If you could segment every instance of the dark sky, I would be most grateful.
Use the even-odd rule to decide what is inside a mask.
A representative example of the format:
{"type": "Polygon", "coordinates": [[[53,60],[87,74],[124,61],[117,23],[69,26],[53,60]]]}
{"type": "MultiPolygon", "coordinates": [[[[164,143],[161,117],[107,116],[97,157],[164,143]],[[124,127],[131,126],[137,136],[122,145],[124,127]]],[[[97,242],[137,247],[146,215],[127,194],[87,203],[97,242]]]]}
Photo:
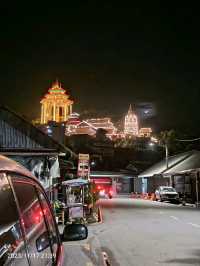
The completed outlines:
{"type": "Polygon", "coordinates": [[[200,134],[200,118],[199,114],[200,92],[200,37],[199,9],[194,6],[156,6],[132,7],[124,5],[118,6],[111,4],[94,5],[95,1],[80,1],[70,5],[60,6],[54,1],[53,5],[35,6],[28,3],[27,5],[7,6],[1,8],[0,28],[1,40],[0,46],[1,94],[1,103],[6,104],[18,112],[31,118],[37,117],[41,111],[39,101],[53,81],[57,78],[61,81],[65,89],[70,88],[70,92],[75,101],[74,109],[78,111],[89,109],[96,109],[101,113],[111,113],[115,116],[123,115],[127,110],[130,103],[138,105],[143,102],[152,103],[157,111],[157,116],[153,126],[160,128],[174,128],[191,131],[196,134],[200,134]]]}

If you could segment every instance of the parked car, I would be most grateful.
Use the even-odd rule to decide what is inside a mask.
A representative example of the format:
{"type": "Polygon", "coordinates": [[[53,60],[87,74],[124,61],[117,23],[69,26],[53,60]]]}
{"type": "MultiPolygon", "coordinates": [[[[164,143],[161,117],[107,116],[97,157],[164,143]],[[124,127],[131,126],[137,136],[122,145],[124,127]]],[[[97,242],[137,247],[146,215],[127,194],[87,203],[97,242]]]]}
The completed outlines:
{"type": "Polygon", "coordinates": [[[96,178],[92,177],[91,179],[90,177],[91,182],[92,182],[96,185],[96,189],[98,193],[100,198],[112,199],[113,197],[113,195],[112,180],[109,178],[104,177],[100,178],[96,178]]]}
{"type": "Polygon", "coordinates": [[[15,162],[5,157],[0,156],[0,241],[0,265],[64,265],[64,255],[62,243],[66,241],[87,239],[88,231],[86,226],[81,224],[73,224],[65,227],[62,235],[60,235],[49,200],[43,188],[37,179],[27,170],[15,162]]]}
{"type": "Polygon", "coordinates": [[[99,197],[102,198],[112,199],[113,195],[113,193],[112,188],[102,187],[104,186],[100,187],[102,186],[98,186],[97,188],[99,192],[99,197]]]}
{"type": "Polygon", "coordinates": [[[170,186],[160,186],[156,189],[155,194],[155,196],[156,200],[164,201],[179,202],[179,195],[175,189],[176,188],[174,188],[170,186]]]}

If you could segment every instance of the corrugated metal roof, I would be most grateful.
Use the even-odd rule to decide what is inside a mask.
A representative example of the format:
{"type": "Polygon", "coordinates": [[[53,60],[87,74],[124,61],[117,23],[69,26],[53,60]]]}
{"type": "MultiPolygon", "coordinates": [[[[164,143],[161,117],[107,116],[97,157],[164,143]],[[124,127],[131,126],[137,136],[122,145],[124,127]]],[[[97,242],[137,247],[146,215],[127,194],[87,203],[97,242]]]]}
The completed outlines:
{"type": "Polygon", "coordinates": [[[121,177],[125,176],[123,173],[119,172],[103,171],[91,171],[90,173],[90,177],[121,177]]]}
{"type": "Polygon", "coordinates": [[[190,151],[173,156],[170,156],[168,162],[169,167],[166,170],[166,161],[165,159],[157,163],[148,169],[146,170],[138,176],[139,178],[148,177],[155,175],[163,174],[164,175],[176,173],[195,169],[200,168],[200,151],[199,151],[194,150],[190,151]]]}
{"type": "Polygon", "coordinates": [[[72,156],[75,155],[70,149],[63,145],[57,142],[53,139],[27,121],[25,119],[8,108],[4,106],[0,106],[0,150],[4,150],[9,148],[14,150],[19,149],[24,149],[32,151],[40,149],[40,152],[42,149],[61,153],[59,152],[66,153],[72,156]]]}

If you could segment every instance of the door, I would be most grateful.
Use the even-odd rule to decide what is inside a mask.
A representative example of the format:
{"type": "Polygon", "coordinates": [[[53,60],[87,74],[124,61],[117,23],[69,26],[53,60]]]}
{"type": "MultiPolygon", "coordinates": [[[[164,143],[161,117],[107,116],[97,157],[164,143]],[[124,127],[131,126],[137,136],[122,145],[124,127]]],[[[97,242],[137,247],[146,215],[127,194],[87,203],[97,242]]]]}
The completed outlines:
{"type": "Polygon", "coordinates": [[[147,178],[142,178],[142,193],[147,193],[147,178]]]}
{"type": "Polygon", "coordinates": [[[36,266],[43,265],[53,265],[55,261],[55,256],[52,245],[51,240],[51,236],[48,225],[45,218],[44,211],[41,205],[40,199],[39,199],[36,187],[34,183],[28,181],[28,178],[24,178],[19,176],[12,176],[12,182],[16,197],[18,201],[19,208],[21,213],[21,218],[23,222],[23,226],[25,231],[28,251],[28,254],[31,264],[36,266]]]}
{"type": "Polygon", "coordinates": [[[12,189],[8,181],[6,174],[0,172],[0,265],[28,265],[27,252],[24,240],[24,235],[22,229],[16,204],[12,189]]]}

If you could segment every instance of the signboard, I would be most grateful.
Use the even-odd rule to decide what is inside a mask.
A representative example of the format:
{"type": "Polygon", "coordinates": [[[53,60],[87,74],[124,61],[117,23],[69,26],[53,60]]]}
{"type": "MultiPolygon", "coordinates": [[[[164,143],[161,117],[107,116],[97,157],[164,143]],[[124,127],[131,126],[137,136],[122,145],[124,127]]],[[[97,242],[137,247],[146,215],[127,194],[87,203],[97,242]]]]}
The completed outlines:
{"type": "Polygon", "coordinates": [[[89,154],[80,154],[79,152],[79,160],[85,161],[89,161],[89,154]]]}
{"type": "Polygon", "coordinates": [[[89,158],[89,154],[79,154],[78,167],[77,176],[82,178],[89,179],[90,169],[89,158]]]}

